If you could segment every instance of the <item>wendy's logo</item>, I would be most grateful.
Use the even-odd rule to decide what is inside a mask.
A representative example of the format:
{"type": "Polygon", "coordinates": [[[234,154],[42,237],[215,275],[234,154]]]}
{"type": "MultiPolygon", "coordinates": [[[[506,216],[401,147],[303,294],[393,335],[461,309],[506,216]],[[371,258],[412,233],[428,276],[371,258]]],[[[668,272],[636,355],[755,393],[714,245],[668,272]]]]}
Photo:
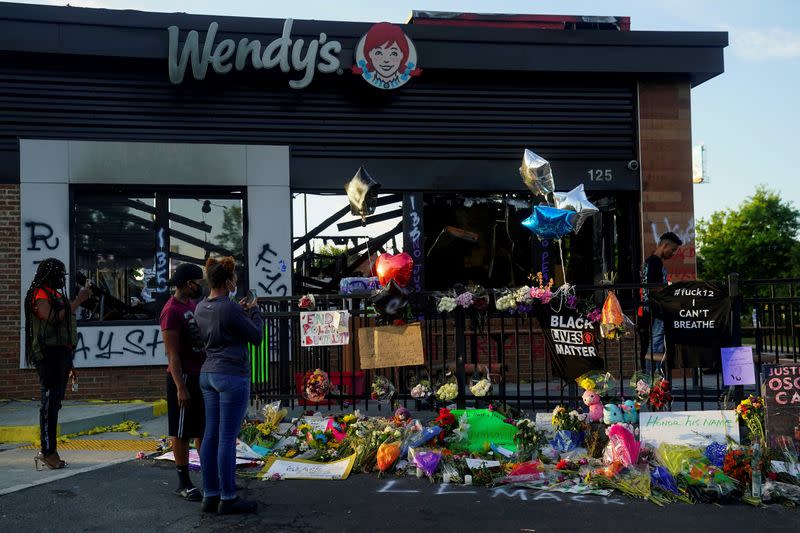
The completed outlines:
{"type": "Polygon", "coordinates": [[[405,34],[400,27],[390,23],[383,22],[373,25],[357,44],[355,51],[355,64],[352,68],[353,73],[360,75],[370,84],[381,89],[395,89],[407,83],[411,77],[419,75],[422,71],[418,67],[417,53],[414,44],[405,34]]]}

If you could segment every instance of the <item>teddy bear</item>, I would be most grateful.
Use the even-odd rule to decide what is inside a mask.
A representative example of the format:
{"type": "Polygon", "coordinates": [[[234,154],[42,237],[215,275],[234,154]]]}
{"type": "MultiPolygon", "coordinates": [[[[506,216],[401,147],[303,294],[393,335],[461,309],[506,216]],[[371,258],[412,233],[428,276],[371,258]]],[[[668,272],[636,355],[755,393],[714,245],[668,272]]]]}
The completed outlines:
{"type": "Polygon", "coordinates": [[[622,411],[618,405],[612,404],[604,404],[604,413],[603,420],[606,425],[611,425],[617,423],[623,422],[624,419],[622,411]]]}
{"type": "Polygon", "coordinates": [[[625,423],[634,424],[638,423],[639,417],[639,404],[633,400],[627,400],[619,406],[623,413],[623,420],[625,423]]]}
{"type": "Polygon", "coordinates": [[[603,404],[599,394],[594,391],[587,390],[582,394],[582,399],[585,405],[589,408],[588,417],[588,421],[593,422],[602,421],[604,415],[603,404]]]}

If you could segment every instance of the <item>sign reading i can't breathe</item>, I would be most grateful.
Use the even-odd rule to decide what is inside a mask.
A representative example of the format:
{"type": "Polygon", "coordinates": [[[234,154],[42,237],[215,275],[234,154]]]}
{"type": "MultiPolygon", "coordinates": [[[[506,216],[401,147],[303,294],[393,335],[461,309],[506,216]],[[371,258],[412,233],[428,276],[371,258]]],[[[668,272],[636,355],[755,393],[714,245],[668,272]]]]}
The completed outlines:
{"type": "Polygon", "coordinates": [[[650,291],[649,299],[653,314],[664,321],[667,338],[674,344],[708,346],[719,346],[727,342],[731,305],[726,286],[720,283],[701,281],[676,282],[658,291],[650,291]]]}

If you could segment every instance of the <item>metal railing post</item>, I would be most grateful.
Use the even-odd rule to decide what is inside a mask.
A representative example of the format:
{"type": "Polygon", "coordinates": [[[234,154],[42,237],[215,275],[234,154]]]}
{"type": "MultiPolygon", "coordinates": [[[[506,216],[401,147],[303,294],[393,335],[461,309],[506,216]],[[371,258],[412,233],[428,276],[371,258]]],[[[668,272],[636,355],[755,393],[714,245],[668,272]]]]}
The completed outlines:
{"type": "Polygon", "coordinates": [[[455,311],[455,345],[456,367],[456,375],[458,387],[457,405],[462,410],[466,404],[465,400],[466,392],[465,360],[466,356],[466,320],[464,308],[458,307],[455,311]]]}
{"type": "Polygon", "coordinates": [[[278,335],[279,339],[279,377],[280,391],[281,395],[287,395],[291,394],[291,377],[290,368],[291,352],[289,332],[291,325],[291,318],[288,314],[289,308],[289,302],[284,300],[280,302],[279,307],[280,318],[276,321],[279,327],[278,335]]]}
{"type": "MultiPolygon", "coordinates": [[[[731,300],[731,313],[732,318],[731,329],[731,338],[733,346],[741,346],[742,341],[741,330],[741,316],[742,300],[740,288],[739,273],[731,273],[728,277],[728,286],[729,296],[731,300]]],[[[734,400],[738,403],[744,398],[744,386],[737,384],[734,388],[734,400]]]]}

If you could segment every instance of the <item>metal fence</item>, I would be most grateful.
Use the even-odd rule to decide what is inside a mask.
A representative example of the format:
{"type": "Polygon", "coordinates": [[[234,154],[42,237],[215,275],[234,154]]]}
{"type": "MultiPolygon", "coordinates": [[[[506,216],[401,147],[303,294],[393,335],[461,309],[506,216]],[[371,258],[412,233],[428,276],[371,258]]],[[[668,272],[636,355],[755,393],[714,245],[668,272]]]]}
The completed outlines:
{"type": "MultiPolygon", "coordinates": [[[[558,378],[546,353],[544,336],[537,320],[529,315],[511,315],[494,310],[494,295],[487,310],[458,309],[448,314],[436,311],[436,295],[420,294],[412,300],[413,315],[422,325],[425,358],[423,365],[372,370],[360,370],[358,347],[358,329],[377,324],[365,299],[334,296],[316,296],[316,310],[347,310],[351,313],[350,342],[346,346],[305,348],[301,346],[299,311],[296,298],[261,298],[260,303],[266,322],[264,343],[252,349],[253,399],[257,401],[283,400],[290,408],[388,410],[392,406],[370,399],[371,385],[376,374],[386,376],[396,387],[395,402],[412,409],[429,409],[435,406],[413,399],[410,395],[411,386],[423,378],[435,385],[448,372],[455,376],[459,387],[458,406],[485,406],[488,401],[499,401],[521,409],[538,411],[551,410],[557,404],[577,405],[580,400],[577,384],[558,378]],[[302,395],[304,374],[317,368],[327,371],[333,386],[333,392],[322,403],[310,403],[302,395]],[[488,375],[493,384],[491,396],[476,399],[469,391],[469,384],[480,375],[488,375]]],[[[642,284],[575,287],[578,297],[601,305],[610,289],[617,294],[625,313],[636,325],[630,335],[619,341],[602,340],[598,348],[606,369],[616,377],[616,389],[609,393],[622,397],[632,397],[629,377],[636,371],[661,371],[672,381],[673,409],[718,409],[732,396],[739,397],[757,387],[729,389],[723,386],[719,363],[703,368],[671,368],[668,360],[654,360],[646,353],[651,324],[640,312],[642,284]]],[[[731,321],[733,342],[753,345],[757,373],[761,364],[797,362],[800,302],[797,291],[800,280],[764,280],[740,282],[734,274],[728,282],[733,301],[731,321]]]]}

